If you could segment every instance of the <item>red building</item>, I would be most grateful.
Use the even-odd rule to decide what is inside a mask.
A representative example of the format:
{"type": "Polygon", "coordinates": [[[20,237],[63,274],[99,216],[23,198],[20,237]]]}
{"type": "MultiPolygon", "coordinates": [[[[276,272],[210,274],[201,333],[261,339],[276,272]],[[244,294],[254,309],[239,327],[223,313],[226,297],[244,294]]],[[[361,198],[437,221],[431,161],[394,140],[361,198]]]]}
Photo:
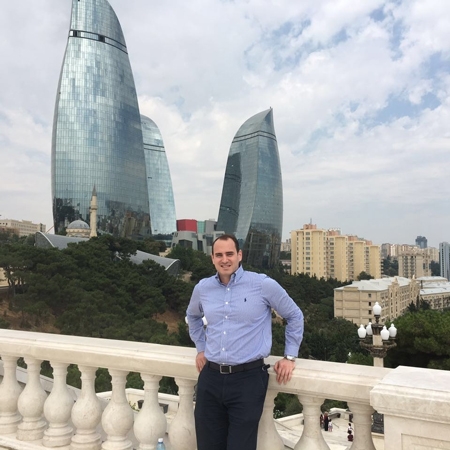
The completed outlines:
{"type": "Polygon", "coordinates": [[[197,233],[197,220],[191,219],[184,219],[180,220],[177,220],[176,223],[177,227],[177,231],[190,231],[196,233],[197,233]]]}

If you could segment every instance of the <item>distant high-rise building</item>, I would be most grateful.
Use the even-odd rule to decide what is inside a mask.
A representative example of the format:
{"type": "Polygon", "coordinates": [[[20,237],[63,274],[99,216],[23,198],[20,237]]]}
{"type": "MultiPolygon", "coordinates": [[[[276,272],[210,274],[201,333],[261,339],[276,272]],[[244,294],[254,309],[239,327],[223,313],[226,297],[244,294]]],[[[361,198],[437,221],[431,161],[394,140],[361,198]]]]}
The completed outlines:
{"type": "Polygon", "coordinates": [[[443,277],[450,281],[450,244],[447,242],[443,242],[439,244],[439,253],[440,273],[441,277],[443,277]]]}
{"type": "Polygon", "coordinates": [[[421,249],[416,249],[416,251],[404,251],[399,254],[397,258],[398,260],[398,272],[399,276],[407,278],[412,278],[427,277],[431,276],[431,260],[430,256],[428,252],[421,249]]]}
{"type": "MultiPolygon", "coordinates": [[[[291,268],[292,274],[303,273],[320,278],[327,278],[327,230],[323,229],[318,229],[316,224],[305,224],[303,229],[297,230],[291,232],[291,268]]],[[[346,276],[343,280],[347,280],[346,276]]]]}
{"type": "Polygon", "coordinates": [[[372,244],[372,242],[355,236],[344,235],[337,229],[318,229],[315,224],[305,224],[302,229],[291,231],[291,274],[303,273],[320,278],[335,278],[340,281],[355,280],[363,271],[375,278],[381,278],[380,246],[372,244]]]}
{"type": "Polygon", "coordinates": [[[427,247],[427,238],[423,236],[417,236],[415,241],[416,245],[417,246],[422,249],[428,248],[427,247]]]}
{"type": "Polygon", "coordinates": [[[134,81],[124,37],[117,17],[107,0],[73,0],[69,35],[58,87],[54,118],[52,142],[52,188],[54,224],[56,233],[75,219],[88,221],[92,188],[95,184],[97,195],[97,230],[125,237],[145,236],[150,233],[148,193],[141,121],[134,81]]]}
{"type": "Polygon", "coordinates": [[[217,226],[217,230],[222,230],[228,233],[235,234],[243,251],[243,261],[255,267],[272,267],[276,265],[279,259],[283,216],[283,199],[281,170],[278,149],[273,120],[273,110],[270,109],[257,114],[249,119],[240,127],[233,140],[230,149],[225,174],[217,226]]]}
{"type": "Polygon", "coordinates": [[[162,137],[160,131],[155,123],[148,117],[141,115],[144,150],[146,165],[149,203],[151,222],[151,230],[153,235],[164,234],[162,235],[172,234],[176,229],[176,218],[174,197],[169,167],[162,137]]]}

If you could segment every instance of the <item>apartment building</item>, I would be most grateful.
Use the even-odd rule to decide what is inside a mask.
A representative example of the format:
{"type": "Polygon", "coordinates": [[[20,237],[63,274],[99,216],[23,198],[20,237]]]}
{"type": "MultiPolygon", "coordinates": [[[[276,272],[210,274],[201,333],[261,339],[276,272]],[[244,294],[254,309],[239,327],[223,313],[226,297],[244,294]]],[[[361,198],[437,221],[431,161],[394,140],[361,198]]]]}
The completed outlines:
{"type": "Polygon", "coordinates": [[[20,237],[29,235],[34,234],[37,232],[46,232],[46,226],[40,223],[38,224],[33,223],[30,221],[22,220],[22,221],[11,219],[4,219],[0,221],[0,228],[6,231],[10,231],[16,234],[20,237]]]}
{"type": "Polygon", "coordinates": [[[370,321],[374,321],[372,309],[377,301],[382,308],[380,321],[383,323],[387,320],[393,320],[404,313],[411,302],[416,302],[420,292],[420,284],[417,280],[400,277],[389,277],[369,280],[354,281],[349,285],[338,288],[334,290],[334,313],[335,317],[344,318],[356,324],[366,324],[370,321]]]}
{"type": "Polygon", "coordinates": [[[329,230],[327,238],[327,260],[328,276],[340,280],[348,280],[348,236],[339,234],[341,233],[337,230],[329,230]]]}
{"type": "Polygon", "coordinates": [[[323,229],[318,229],[316,225],[311,224],[307,224],[300,230],[291,231],[291,274],[304,273],[312,276],[314,275],[319,278],[323,277],[327,278],[327,231],[323,229]]]}
{"type": "Polygon", "coordinates": [[[417,305],[420,300],[428,302],[432,310],[442,310],[450,307],[450,283],[445,278],[429,276],[411,279],[399,276],[376,279],[356,281],[349,285],[334,289],[334,311],[335,317],[343,318],[359,325],[374,321],[372,309],[376,301],[382,308],[380,320],[383,324],[387,320],[391,321],[404,314],[411,303],[417,305]]]}
{"type": "Polygon", "coordinates": [[[318,229],[316,224],[305,224],[302,229],[291,231],[291,274],[304,273],[321,278],[335,278],[341,281],[356,279],[363,271],[375,277],[381,277],[381,270],[380,247],[367,240],[354,236],[342,235],[339,229],[318,229]]]}
{"type": "Polygon", "coordinates": [[[402,246],[406,248],[398,250],[399,276],[410,278],[428,277],[431,276],[431,261],[439,261],[439,253],[438,249],[432,247],[422,248],[415,246],[402,246]]]}

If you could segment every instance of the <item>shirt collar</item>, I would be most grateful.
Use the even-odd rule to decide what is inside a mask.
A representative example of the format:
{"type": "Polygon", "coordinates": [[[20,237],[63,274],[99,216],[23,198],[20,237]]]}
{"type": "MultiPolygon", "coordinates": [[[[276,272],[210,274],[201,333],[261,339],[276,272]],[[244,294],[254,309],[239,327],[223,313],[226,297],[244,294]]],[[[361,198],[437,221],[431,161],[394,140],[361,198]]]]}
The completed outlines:
{"type": "MultiPolygon", "coordinates": [[[[244,273],[244,270],[241,264],[238,269],[231,275],[230,282],[231,283],[239,281],[242,277],[244,273]]],[[[216,273],[215,277],[218,282],[222,284],[218,273],[216,273]]]]}

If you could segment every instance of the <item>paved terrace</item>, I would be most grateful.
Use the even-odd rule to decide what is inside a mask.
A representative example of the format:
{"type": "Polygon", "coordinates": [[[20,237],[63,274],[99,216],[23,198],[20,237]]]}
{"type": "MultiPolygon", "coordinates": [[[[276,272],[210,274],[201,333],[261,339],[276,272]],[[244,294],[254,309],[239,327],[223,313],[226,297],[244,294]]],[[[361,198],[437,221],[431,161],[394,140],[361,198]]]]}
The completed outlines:
{"type": "MultiPolygon", "coordinates": [[[[4,373],[0,389],[0,449],[41,449],[45,447],[66,450],[154,450],[157,438],[167,433],[170,450],[196,450],[193,413],[193,396],[197,373],[194,365],[195,349],[160,345],[7,330],[0,330],[0,351],[4,373]],[[158,392],[159,382],[162,376],[174,377],[179,389],[178,403],[169,424],[159,405],[158,392]],[[140,373],[144,383],[144,406],[138,413],[133,410],[125,389],[126,377],[129,371],[140,373]],[[95,373],[98,367],[108,368],[113,388],[109,401],[99,399],[94,390],[95,373]],[[82,388],[74,402],[74,392],[66,387],[66,373],[68,364],[77,364],[82,374],[82,388]],[[49,361],[53,368],[54,382],[49,396],[44,390],[40,376],[40,365],[43,360],[49,361]],[[23,356],[27,365],[27,376],[24,389],[17,379],[17,360],[23,356]]],[[[450,449],[450,372],[403,367],[391,369],[298,359],[293,378],[287,385],[277,385],[273,371],[270,375],[269,388],[260,424],[258,450],[284,450],[286,445],[297,450],[343,450],[349,446],[342,439],[342,423],[338,421],[332,434],[321,431],[319,424],[320,407],[326,398],[346,401],[353,415],[355,437],[351,450],[383,450],[371,432],[371,416],[374,410],[384,414],[385,435],[384,450],[450,449]],[[287,425],[274,422],[272,415],[274,399],[279,391],[296,394],[303,406],[304,424],[287,425]]],[[[269,356],[269,363],[273,365],[278,358],[269,356]]]]}

